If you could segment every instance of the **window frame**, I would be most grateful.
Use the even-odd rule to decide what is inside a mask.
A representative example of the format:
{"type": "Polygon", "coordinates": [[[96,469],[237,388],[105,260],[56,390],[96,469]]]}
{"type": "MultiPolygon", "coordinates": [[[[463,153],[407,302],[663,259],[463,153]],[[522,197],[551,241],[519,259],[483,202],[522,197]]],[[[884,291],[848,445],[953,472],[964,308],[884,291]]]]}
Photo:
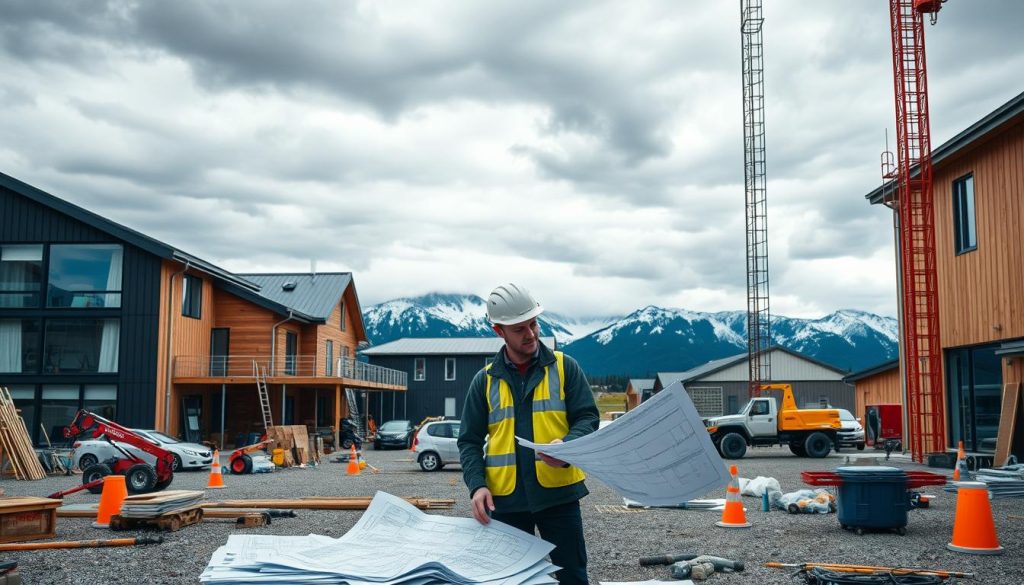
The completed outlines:
{"type": "Polygon", "coordinates": [[[973,172],[957,178],[952,183],[952,209],[954,253],[958,256],[978,249],[976,194],[973,172]]]}
{"type": "Polygon", "coordinates": [[[444,381],[455,381],[457,375],[456,366],[456,358],[452,357],[446,357],[444,365],[444,381]],[[451,366],[451,373],[449,377],[449,363],[451,366]]]}
{"type": "Polygon", "coordinates": [[[44,293],[46,287],[48,272],[48,247],[41,243],[26,243],[4,242],[0,244],[0,263],[3,263],[4,248],[8,248],[8,252],[13,255],[16,249],[38,248],[39,260],[27,260],[21,259],[7,260],[11,262],[32,263],[37,265],[39,281],[35,283],[25,281],[20,283],[0,281],[0,309],[11,309],[15,310],[36,309],[42,308],[45,304],[44,293]],[[29,286],[33,284],[37,285],[35,290],[16,288],[4,288],[13,285],[29,286]],[[18,304],[4,302],[4,299],[22,297],[22,302],[18,304]]]}
{"type": "Polygon", "coordinates": [[[333,376],[334,368],[334,345],[333,340],[325,340],[325,376],[333,376]]]}
{"type": "Polygon", "coordinates": [[[426,357],[414,357],[413,362],[413,381],[426,381],[426,357]]]}
{"type": "Polygon", "coordinates": [[[339,328],[342,332],[346,331],[346,304],[343,299],[340,306],[340,315],[339,328]]]}
{"type": "Polygon", "coordinates": [[[203,279],[193,275],[188,274],[184,274],[182,281],[182,297],[181,306],[182,316],[197,319],[202,319],[202,313],[203,279]]]}

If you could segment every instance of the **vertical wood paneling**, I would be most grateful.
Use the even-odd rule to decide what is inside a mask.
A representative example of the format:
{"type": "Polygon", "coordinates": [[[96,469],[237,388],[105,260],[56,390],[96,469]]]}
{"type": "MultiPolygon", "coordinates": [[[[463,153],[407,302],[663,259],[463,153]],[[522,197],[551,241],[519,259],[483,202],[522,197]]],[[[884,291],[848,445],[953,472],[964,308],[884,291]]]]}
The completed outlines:
{"type": "Polygon", "coordinates": [[[864,419],[867,404],[902,404],[900,376],[899,367],[855,381],[856,393],[856,408],[855,415],[864,419]]]}
{"type": "Polygon", "coordinates": [[[935,189],[937,267],[939,284],[940,330],[943,347],[954,347],[1024,337],[1024,317],[1018,295],[1024,287],[1024,248],[1022,242],[1024,183],[1024,122],[1017,123],[981,141],[977,145],[936,167],[934,182],[935,189]],[[974,176],[976,221],[978,246],[976,250],[956,256],[954,249],[954,228],[952,210],[952,182],[970,173],[974,176]]]}

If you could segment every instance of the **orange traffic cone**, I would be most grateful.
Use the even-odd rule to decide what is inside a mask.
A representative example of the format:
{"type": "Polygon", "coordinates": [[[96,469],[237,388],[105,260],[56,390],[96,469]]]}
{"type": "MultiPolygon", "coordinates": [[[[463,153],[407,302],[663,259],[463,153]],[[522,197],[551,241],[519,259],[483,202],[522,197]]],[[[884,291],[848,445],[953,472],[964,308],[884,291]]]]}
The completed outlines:
{"type": "Polygon", "coordinates": [[[210,469],[210,474],[208,482],[207,489],[224,489],[226,486],[223,480],[219,455],[219,451],[214,450],[213,459],[210,469]]]}
{"type": "Polygon", "coordinates": [[[95,528],[109,528],[110,521],[111,517],[120,513],[123,502],[127,495],[126,481],[124,476],[115,474],[105,476],[102,489],[97,516],[95,522],[91,525],[95,528]]]}
{"type": "Polygon", "coordinates": [[[743,503],[741,499],[738,478],[738,473],[736,465],[732,465],[730,468],[731,479],[727,488],[726,501],[721,520],[715,524],[720,527],[731,528],[744,528],[751,527],[751,524],[746,521],[743,503]]]}
{"type": "Polygon", "coordinates": [[[967,471],[965,453],[963,441],[961,440],[958,445],[958,454],[953,473],[953,481],[961,481],[962,476],[964,480],[970,479],[966,477],[966,473],[961,473],[967,471]]]}
{"type": "Polygon", "coordinates": [[[360,475],[360,467],[358,459],[358,455],[354,444],[351,448],[351,453],[348,464],[347,469],[347,475],[360,475]]]}
{"type": "Polygon", "coordinates": [[[981,482],[957,482],[957,504],[951,543],[946,544],[948,549],[962,553],[994,555],[1002,554],[1004,548],[999,545],[990,504],[987,486],[981,482]]]}

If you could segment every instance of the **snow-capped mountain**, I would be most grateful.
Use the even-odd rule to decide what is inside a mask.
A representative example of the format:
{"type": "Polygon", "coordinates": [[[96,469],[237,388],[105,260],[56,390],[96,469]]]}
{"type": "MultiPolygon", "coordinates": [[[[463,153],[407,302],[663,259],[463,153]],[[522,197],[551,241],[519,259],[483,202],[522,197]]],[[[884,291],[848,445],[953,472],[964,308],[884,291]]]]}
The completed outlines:
{"type": "MultiPolygon", "coordinates": [[[[565,346],[565,350],[579,360],[590,375],[616,374],[645,375],[661,371],[684,371],[712,360],[746,352],[746,313],[738,311],[708,313],[648,306],[625,317],[613,324],[565,346]]],[[[897,357],[897,320],[857,310],[841,310],[819,319],[801,319],[775,315],[771,317],[772,343],[781,345],[837,367],[853,371],[897,357]]]]}
{"type": "MultiPolygon", "coordinates": [[[[589,375],[609,375],[647,376],[659,371],[683,371],[711,360],[746,352],[746,313],[741,311],[711,313],[648,306],[621,318],[578,319],[546,311],[540,319],[542,335],[556,337],[561,348],[578,360],[589,375]]],[[[894,319],[856,310],[840,310],[819,319],[802,319],[773,315],[771,325],[773,342],[843,369],[857,370],[897,357],[897,323],[894,319]]],[[[377,345],[403,337],[458,337],[492,335],[484,300],[476,295],[433,293],[417,297],[397,299],[369,307],[363,315],[370,342],[377,345]]]]}
{"type": "MultiPolygon", "coordinates": [[[[397,299],[371,306],[364,313],[364,321],[369,339],[373,344],[378,345],[403,337],[461,337],[494,335],[486,315],[486,302],[478,295],[431,293],[418,297],[397,299]]],[[[555,336],[559,343],[563,344],[588,334],[614,321],[614,318],[578,319],[546,311],[540,318],[542,336],[555,336]]]]}

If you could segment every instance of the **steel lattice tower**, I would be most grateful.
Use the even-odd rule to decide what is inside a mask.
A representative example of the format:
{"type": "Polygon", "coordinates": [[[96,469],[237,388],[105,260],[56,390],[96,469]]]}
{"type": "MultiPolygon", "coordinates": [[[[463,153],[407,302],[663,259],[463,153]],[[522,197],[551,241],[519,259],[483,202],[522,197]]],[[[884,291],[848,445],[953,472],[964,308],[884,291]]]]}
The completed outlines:
{"type": "Polygon", "coordinates": [[[771,380],[770,354],[766,351],[771,342],[770,329],[767,213],[766,188],[764,82],[762,30],[763,16],[761,0],[741,0],[741,32],[743,79],[743,116],[746,225],[747,303],[747,326],[749,369],[749,395],[753,396],[760,393],[760,384],[771,380]]]}
{"type": "Polygon", "coordinates": [[[896,194],[895,207],[899,225],[901,300],[903,317],[904,369],[909,442],[913,460],[922,462],[927,454],[945,450],[944,415],[939,327],[931,152],[923,12],[937,12],[941,1],[890,0],[890,9],[897,137],[897,167],[885,175],[895,180],[896,194]]]}

